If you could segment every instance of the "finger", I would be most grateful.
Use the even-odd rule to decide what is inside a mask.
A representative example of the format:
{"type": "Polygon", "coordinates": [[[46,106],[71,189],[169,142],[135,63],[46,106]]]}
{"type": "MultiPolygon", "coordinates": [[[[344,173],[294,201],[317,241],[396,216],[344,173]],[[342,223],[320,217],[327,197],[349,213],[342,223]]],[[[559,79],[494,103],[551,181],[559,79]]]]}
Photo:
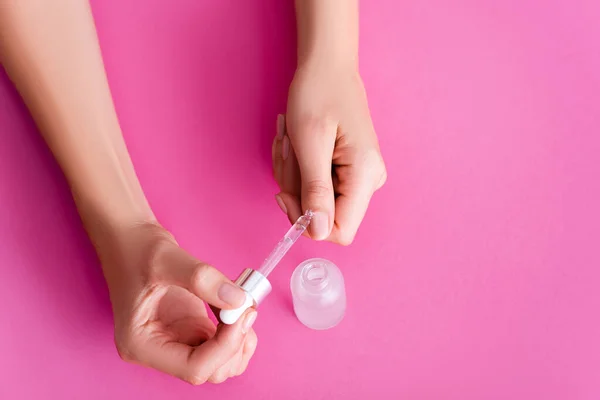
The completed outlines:
{"type": "Polygon", "coordinates": [[[186,318],[169,325],[169,330],[171,330],[176,337],[178,342],[193,346],[197,346],[214,336],[216,332],[216,327],[210,319],[206,318],[202,318],[198,319],[194,318],[186,318]]]}
{"type": "Polygon", "coordinates": [[[281,194],[276,194],[278,195],[275,195],[276,202],[281,211],[287,216],[288,215],[288,211],[287,206],[285,203],[281,194]]]}
{"type": "MultiPolygon", "coordinates": [[[[303,215],[300,198],[298,196],[294,196],[287,193],[280,193],[277,195],[286,208],[287,215],[289,220],[292,225],[303,215]]],[[[303,234],[304,237],[310,238],[309,234],[306,230],[303,234]]]]}
{"type": "Polygon", "coordinates": [[[226,363],[220,367],[208,378],[208,382],[217,384],[223,382],[227,379],[234,376],[234,371],[237,366],[241,360],[244,344],[242,344],[234,356],[226,363]]]}
{"type": "Polygon", "coordinates": [[[344,245],[351,244],[365,215],[372,197],[379,183],[379,176],[371,172],[372,168],[368,165],[360,165],[341,166],[336,168],[336,174],[339,178],[340,182],[337,186],[339,193],[336,199],[336,207],[335,224],[331,235],[328,240],[344,245]]]}
{"type": "Polygon", "coordinates": [[[282,140],[284,135],[285,125],[284,115],[279,114],[277,117],[276,131],[276,135],[273,140],[272,149],[272,163],[274,178],[281,189],[283,182],[282,176],[283,170],[282,145],[282,140]]]}
{"type": "Polygon", "coordinates": [[[234,364],[238,362],[241,358],[241,351],[244,345],[242,345],[236,354],[225,364],[218,369],[209,377],[207,381],[214,384],[224,383],[227,379],[233,376],[232,369],[234,368],[234,364]]]}
{"type": "MultiPolygon", "coordinates": [[[[232,361],[231,360],[230,366],[228,372],[229,377],[231,377],[236,376],[242,362],[242,359],[244,351],[246,340],[236,355],[232,361]]],[[[248,337],[250,333],[246,336],[248,337]]]]}
{"type": "Polygon", "coordinates": [[[285,125],[285,116],[281,115],[279,117],[280,124],[284,124],[277,129],[283,129],[283,134],[280,138],[279,134],[274,140],[272,151],[274,176],[281,191],[300,196],[301,185],[300,172],[294,149],[290,142],[285,125]]]}
{"type": "Polygon", "coordinates": [[[366,213],[371,196],[365,192],[359,192],[348,195],[341,194],[336,200],[336,216],[335,225],[331,235],[328,240],[345,246],[350,245],[353,241],[360,225],[366,213]]]}
{"type": "Polygon", "coordinates": [[[251,330],[246,337],[243,348],[242,359],[235,374],[235,376],[241,375],[247,368],[250,360],[254,354],[257,346],[257,336],[255,332],[251,330]]]}
{"type": "MultiPolygon", "coordinates": [[[[290,144],[288,149],[285,148],[285,140],[282,145],[284,150],[287,151],[281,155],[285,155],[283,165],[283,172],[282,176],[283,184],[281,190],[294,196],[300,197],[301,193],[301,175],[296,153],[294,147],[290,144]]],[[[289,137],[286,130],[285,137],[289,137]]]]}
{"type": "Polygon", "coordinates": [[[156,263],[158,267],[157,273],[162,281],[185,288],[209,304],[220,309],[229,309],[241,306],[244,302],[246,297],[245,292],[232,282],[219,271],[210,265],[201,262],[185,252],[179,249],[168,254],[166,259],[156,263]]]}
{"type": "Polygon", "coordinates": [[[255,310],[248,312],[242,317],[243,321],[241,330],[243,335],[242,342],[237,347],[237,351],[232,355],[230,355],[229,359],[214,370],[208,379],[209,382],[216,383],[224,382],[228,377],[234,376],[233,373],[234,366],[240,362],[245,342],[249,332],[253,332],[251,327],[255,320],[258,313],[255,310]]]}
{"type": "Polygon", "coordinates": [[[283,204],[279,207],[285,208],[285,213],[287,214],[288,218],[292,224],[303,214],[299,197],[292,195],[288,193],[282,192],[276,195],[277,201],[283,204]]]}
{"type": "Polygon", "coordinates": [[[278,114],[277,119],[276,134],[276,138],[280,140],[284,138],[283,137],[285,133],[285,116],[282,114],[278,114]]]}
{"type": "Polygon", "coordinates": [[[240,349],[244,342],[246,335],[256,317],[256,311],[250,308],[236,324],[220,326],[215,336],[201,345],[196,347],[189,346],[157,335],[152,335],[135,354],[136,360],[142,364],[180,378],[195,385],[203,384],[222,366],[228,362],[240,349]]]}
{"type": "Polygon", "coordinates": [[[311,210],[315,213],[308,230],[314,240],[325,240],[329,235],[333,225],[335,209],[334,194],[331,173],[333,152],[337,133],[337,124],[329,122],[304,121],[300,122],[287,123],[292,143],[298,162],[301,178],[301,201],[303,210],[311,210]]]}

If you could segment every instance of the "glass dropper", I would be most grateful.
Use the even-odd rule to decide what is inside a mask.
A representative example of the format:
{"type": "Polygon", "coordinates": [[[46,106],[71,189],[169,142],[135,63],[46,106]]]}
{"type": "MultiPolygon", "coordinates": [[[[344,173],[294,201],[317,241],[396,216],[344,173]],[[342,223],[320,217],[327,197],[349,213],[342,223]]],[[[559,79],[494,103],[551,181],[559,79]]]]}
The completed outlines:
{"type": "Polygon", "coordinates": [[[298,239],[306,230],[311,221],[313,214],[309,209],[305,214],[300,217],[288,231],[285,235],[279,242],[257,270],[261,274],[266,278],[271,273],[280,261],[298,239]]]}

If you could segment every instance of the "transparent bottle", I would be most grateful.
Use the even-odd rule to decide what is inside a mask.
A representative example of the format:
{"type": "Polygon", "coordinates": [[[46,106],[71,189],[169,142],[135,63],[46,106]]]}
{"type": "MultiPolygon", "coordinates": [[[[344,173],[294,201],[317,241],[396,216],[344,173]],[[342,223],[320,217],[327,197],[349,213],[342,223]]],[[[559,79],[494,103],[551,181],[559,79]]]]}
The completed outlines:
{"type": "Polygon", "coordinates": [[[291,288],[294,310],[298,319],[306,326],[312,329],[321,330],[332,328],[342,320],[346,309],[346,296],[343,276],[340,270],[335,264],[328,260],[315,258],[304,261],[294,271],[291,278],[291,288]]]}

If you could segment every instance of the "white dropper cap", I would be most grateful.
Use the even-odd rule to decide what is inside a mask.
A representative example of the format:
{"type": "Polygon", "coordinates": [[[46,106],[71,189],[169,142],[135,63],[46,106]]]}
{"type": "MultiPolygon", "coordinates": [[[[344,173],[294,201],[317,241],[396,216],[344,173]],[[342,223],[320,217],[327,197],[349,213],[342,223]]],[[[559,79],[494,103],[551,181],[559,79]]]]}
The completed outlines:
{"type": "Polygon", "coordinates": [[[267,278],[257,271],[248,268],[236,279],[235,283],[241,287],[245,292],[246,296],[244,303],[239,308],[224,310],[220,310],[219,317],[224,324],[230,325],[235,323],[239,318],[248,308],[257,306],[265,299],[272,289],[271,285],[267,278]]]}

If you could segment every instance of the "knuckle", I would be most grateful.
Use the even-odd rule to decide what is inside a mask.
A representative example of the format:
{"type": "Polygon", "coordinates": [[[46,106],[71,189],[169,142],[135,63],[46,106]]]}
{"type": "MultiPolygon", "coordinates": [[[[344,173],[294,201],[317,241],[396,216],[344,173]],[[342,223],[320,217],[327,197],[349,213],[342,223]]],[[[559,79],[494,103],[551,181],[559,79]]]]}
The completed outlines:
{"type": "Polygon", "coordinates": [[[218,372],[214,374],[207,380],[211,383],[215,384],[219,384],[225,382],[227,379],[228,378],[226,374],[222,372],[218,372]]]}
{"type": "Polygon", "coordinates": [[[379,174],[379,181],[377,187],[377,189],[381,188],[386,183],[388,175],[385,166],[383,166],[379,174]]]}
{"type": "Polygon", "coordinates": [[[168,254],[173,247],[174,239],[166,234],[162,234],[157,237],[153,243],[148,249],[146,254],[147,260],[147,264],[151,270],[149,280],[152,281],[159,280],[168,254]]]}
{"type": "Polygon", "coordinates": [[[205,369],[202,365],[194,365],[191,369],[186,377],[184,377],[184,380],[194,386],[204,385],[208,380],[210,378],[205,369]]]}
{"type": "Polygon", "coordinates": [[[325,180],[317,179],[307,181],[306,186],[306,194],[311,197],[315,197],[321,199],[333,194],[333,190],[331,184],[325,180]]]}
{"type": "Polygon", "coordinates": [[[365,154],[363,160],[363,165],[369,176],[371,176],[373,180],[376,184],[377,189],[383,186],[383,185],[387,179],[387,172],[385,164],[381,155],[378,151],[372,151],[365,154]]]}
{"type": "MultiPolygon", "coordinates": [[[[335,118],[330,117],[329,112],[325,111],[323,115],[310,115],[310,114],[302,116],[298,121],[298,133],[304,135],[319,137],[328,134],[331,130],[330,128],[334,126],[335,122],[335,118]]],[[[292,132],[296,129],[291,129],[292,132]]],[[[295,124],[291,124],[292,126],[295,124]]]]}
{"type": "Polygon", "coordinates": [[[195,267],[192,277],[192,284],[197,288],[203,288],[207,286],[213,274],[214,268],[208,264],[200,263],[195,267]]]}
{"type": "Polygon", "coordinates": [[[130,363],[136,361],[135,351],[133,346],[132,341],[129,337],[119,337],[115,339],[115,344],[119,357],[124,361],[130,363]]]}
{"type": "Polygon", "coordinates": [[[338,238],[338,243],[342,246],[348,246],[352,244],[356,235],[353,233],[341,233],[338,238]]]}
{"type": "Polygon", "coordinates": [[[248,349],[249,350],[254,351],[254,349],[256,349],[258,342],[258,338],[256,334],[253,330],[251,330],[246,337],[246,345],[248,349]]]}
{"type": "Polygon", "coordinates": [[[207,382],[207,380],[205,377],[194,375],[182,379],[185,381],[194,386],[199,386],[207,382]]]}
{"type": "Polygon", "coordinates": [[[228,357],[231,357],[239,350],[243,343],[242,337],[234,337],[234,335],[216,335],[213,339],[217,341],[218,345],[224,350],[228,357]]]}
{"type": "Polygon", "coordinates": [[[348,246],[352,244],[355,239],[357,232],[358,226],[354,226],[354,222],[352,225],[345,224],[341,226],[338,225],[338,228],[332,236],[331,241],[339,245],[344,246],[348,246]]]}

